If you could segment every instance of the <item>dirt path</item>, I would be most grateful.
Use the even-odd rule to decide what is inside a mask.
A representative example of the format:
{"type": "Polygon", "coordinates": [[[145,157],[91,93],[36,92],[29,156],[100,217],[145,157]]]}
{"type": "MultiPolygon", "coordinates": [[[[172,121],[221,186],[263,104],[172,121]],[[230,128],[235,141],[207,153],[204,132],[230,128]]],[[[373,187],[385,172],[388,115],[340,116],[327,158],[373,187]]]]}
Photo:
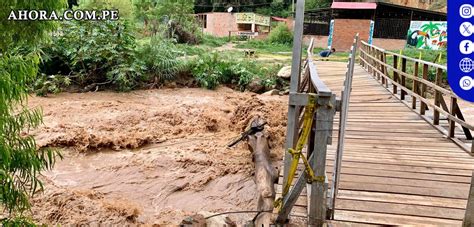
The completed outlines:
{"type": "MultiPolygon", "coordinates": [[[[252,116],[259,114],[269,121],[268,131],[271,136],[272,156],[277,167],[281,158],[286,122],[287,97],[258,95],[235,92],[224,87],[215,92],[199,89],[170,89],[116,93],[107,92],[78,94],[65,93],[46,98],[32,97],[29,106],[43,108],[45,125],[31,133],[36,137],[39,146],[61,147],[64,159],[58,162],[54,170],[45,173],[45,192],[34,198],[33,214],[35,219],[44,224],[87,224],[102,223],[123,225],[132,223],[149,224],[179,224],[184,217],[201,212],[217,213],[227,211],[256,209],[255,185],[252,178],[253,166],[250,153],[243,144],[233,149],[226,148],[226,144],[244,128],[252,116]]],[[[232,219],[238,223],[251,219],[254,215],[233,215],[232,219]]]]}

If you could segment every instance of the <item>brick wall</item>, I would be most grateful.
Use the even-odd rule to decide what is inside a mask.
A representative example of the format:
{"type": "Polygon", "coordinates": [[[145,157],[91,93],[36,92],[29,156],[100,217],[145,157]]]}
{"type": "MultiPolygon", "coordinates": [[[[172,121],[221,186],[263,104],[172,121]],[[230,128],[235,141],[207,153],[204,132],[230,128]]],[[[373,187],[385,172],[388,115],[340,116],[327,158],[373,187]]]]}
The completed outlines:
{"type": "Polygon", "coordinates": [[[205,33],[216,36],[220,37],[224,37],[229,35],[229,31],[237,31],[238,29],[236,21],[235,14],[229,13],[208,13],[207,16],[207,28],[203,29],[205,33]]]}
{"type": "Polygon", "coordinates": [[[354,37],[358,32],[361,40],[367,41],[368,39],[370,27],[370,20],[346,19],[335,19],[334,28],[333,38],[333,42],[332,47],[339,51],[349,51],[352,45],[354,37]]]}

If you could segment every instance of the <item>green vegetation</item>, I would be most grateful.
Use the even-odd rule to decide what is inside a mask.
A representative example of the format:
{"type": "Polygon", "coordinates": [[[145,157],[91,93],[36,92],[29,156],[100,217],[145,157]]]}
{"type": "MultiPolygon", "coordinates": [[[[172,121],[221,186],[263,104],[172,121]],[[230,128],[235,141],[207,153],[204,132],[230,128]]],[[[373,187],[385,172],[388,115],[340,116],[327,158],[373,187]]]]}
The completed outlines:
{"type": "Polygon", "coordinates": [[[283,44],[273,44],[265,40],[251,40],[249,41],[244,43],[240,43],[236,46],[237,48],[252,49],[256,49],[260,52],[269,53],[286,52],[290,52],[292,51],[292,47],[291,45],[283,44]]]}
{"type": "Polygon", "coordinates": [[[278,23],[278,25],[271,30],[269,35],[267,39],[270,43],[274,44],[278,44],[291,45],[293,42],[293,34],[285,23],[278,23]]]}
{"type": "Polygon", "coordinates": [[[251,82],[258,79],[259,85],[271,87],[277,83],[277,79],[276,75],[281,66],[277,65],[265,65],[256,61],[242,59],[237,61],[232,61],[232,59],[223,57],[214,51],[213,53],[200,55],[194,63],[192,72],[200,86],[210,89],[214,89],[220,84],[236,85],[243,92],[251,82]]]}
{"type": "MultiPolygon", "coordinates": [[[[204,11],[221,12],[226,12],[229,6],[232,6],[235,10],[235,12],[245,12],[247,11],[254,12],[265,15],[283,17],[287,17],[292,15],[292,0],[242,0],[238,1],[232,0],[195,0],[195,11],[199,13],[204,11]]],[[[329,7],[333,0],[305,0],[305,10],[311,10],[329,7]]]]}
{"type": "Polygon", "coordinates": [[[123,21],[123,19],[129,20],[132,19],[133,15],[133,9],[132,0],[79,0],[78,3],[79,4],[79,8],[87,10],[96,9],[118,9],[120,13],[120,17],[123,21]]]}
{"type": "Polygon", "coordinates": [[[143,80],[144,63],[136,57],[136,42],[134,37],[130,31],[128,23],[109,21],[104,22],[84,21],[74,21],[62,23],[61,35],[55,36],[53,42],[44,48],[44,62],[42,67],[45,74],[50,75],[68,74],[69,79],[75,84],[82,87],[90,85],[100,84],[114,87],[118,90],[125,91],[133,89],[139,81],[143,80]]]}
{"type": "MultiPolygon", "coordinates": [[[[0,23],[0,77],[0,183],[0,202],[4,211],[1,222],[5,226],[30,226],[34,224],[23,215],[30,207],[29,199],[33,194],[42,189],[42,184],[38,176],[42,170],[49,169],[54,165],[57,152],[49,149],[37,150],[35,141],[33,137],[24,133],[39,126],[42,122],[42,116],[40,108],[31,110],[26,107],[26,102],[28,95],[27,85],[34,81],[38,71],[38,66],[40,59],[37,49],[38,43],[48,39],[48,34],[56,28],[56,24],[52,22],[34,22],[30,23],[9,21],[2,19],[0,23]]],[[[65,6],[64,1],[50,0],[42,1],[1,1],[0,6],[0,18],[6,18],[12,9],[36,9],[40,8],[49,11],[58,10],[65,6]]]]}
{"type": "Polygon", "coordinates": [[[199,44],[211,47],[218,47],[222,46],[227,43],[229,42],[228,37],[216,37],[209,35],[205,34],[202,36],[201,43],[199,44]]]}
{"type": "Polygon", "coordinates": [[[150,78],[145,78],[148,80],[152,79],[155,83],[158,82],[162,82],[166,80],[174,80],[183,67],[183,63],[177,58],[183,54],[177,50],[173,43],[168,40],[164,40],[158,37],[152,37],[151,42],[143,46],[138,52],[138,56],[141,61],[145,63],[146,71],[150,78]]]}
{"type": "Polygon", "coordinates": [[[313,10],[323,8],[327,8],[331,6],[332,0],[306,0],[305,3],[305,10],[313,10]]]}

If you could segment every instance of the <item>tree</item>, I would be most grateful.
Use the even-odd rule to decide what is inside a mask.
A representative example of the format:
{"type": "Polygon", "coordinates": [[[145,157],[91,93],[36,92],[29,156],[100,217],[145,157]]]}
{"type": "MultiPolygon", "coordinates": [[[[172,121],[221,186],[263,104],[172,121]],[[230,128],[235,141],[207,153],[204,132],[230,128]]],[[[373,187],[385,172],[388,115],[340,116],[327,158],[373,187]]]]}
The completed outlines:
{"type": "Polygon", "coordinates": [[[54,21],[10,21],[6,19],[12,10],[24,10],[39,9],[51,11],[66,7],[65,1],[49,0],[36,1],[18,0],[16,1],[0,1],[0,8],[0,47],[0,170],[0,204],[7,211],[6,218],[2,220],[2,225],[24,225],[28,224],[23,217],[23,213],[30,208],[29,197],[42,188],[42,182],[37,178],[42,170],[49,168],[54,164],[57,152],[47,149],[38,150],[34,138],[26,134],[29,130],[36,127],[43,122],[40,109],[30,110],[26,107],[26,101],[28,94],[27,84],[31,83],[36,77],[40,60],[39,53],[35,50],[38,43],[46,39],[51,31],[57,27],[54,21]]]}
{"type": "Polygon", "coordinates": [[[305,3],[305,10],[313,10],[317,9],[330,7],[332,0],[306,0],[305,3]]]}
{"type": "Polygon", "coordinates": [[[193,13],[193,0],[134,0],[135,11],[134,13],[136,18],[143,21],[146,29],[151,23],[151,29],[154,34],[158,29],[159,24],[167,22],[171,20],[176,22],[180,25],[188,28],[193,25],[194,19],[192,15],[193,13]]]}

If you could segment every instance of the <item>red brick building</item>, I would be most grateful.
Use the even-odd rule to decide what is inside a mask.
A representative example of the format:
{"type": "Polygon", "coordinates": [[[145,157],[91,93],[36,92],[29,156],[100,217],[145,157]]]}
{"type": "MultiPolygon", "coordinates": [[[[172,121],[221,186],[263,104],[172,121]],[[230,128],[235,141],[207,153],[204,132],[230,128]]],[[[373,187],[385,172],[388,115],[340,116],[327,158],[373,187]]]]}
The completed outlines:
{"type": "Polygon", "coordinates": [[[270,30],[270,23],[271,19],[269,16],[265,16],[253,13],[236,13],[211,12],[205,13],[196,14],[197,18],[200,22],[203,32],[214,36],[221,37],[229,36],[229,32],[233,35],[237,35],[244,34],[250,36],[265,36],[270,30]]]}
{"type": "Polygon", "coordinates": [[[373,44],[386,49],[400,49],[404,47],[406,43],[407,34],[411,21],[446,21],[446,13],[425,10],[381,2],[343,2],[335,1],[330,8],[311,11],[305,13],[304,35],[309,36],[314,36],[319,41],[318,46],[323,47],[327,47],[327,37],[330,33],[330,26],[331,20],[334,20],[332,47],[342,51],[346,51],[350,49],[354,35],[359,33],[361,40],[368,41],[370,32],[371,21],[374,21],[373,40],[373,44]]]}

